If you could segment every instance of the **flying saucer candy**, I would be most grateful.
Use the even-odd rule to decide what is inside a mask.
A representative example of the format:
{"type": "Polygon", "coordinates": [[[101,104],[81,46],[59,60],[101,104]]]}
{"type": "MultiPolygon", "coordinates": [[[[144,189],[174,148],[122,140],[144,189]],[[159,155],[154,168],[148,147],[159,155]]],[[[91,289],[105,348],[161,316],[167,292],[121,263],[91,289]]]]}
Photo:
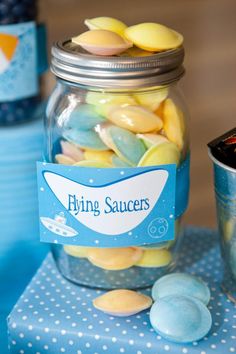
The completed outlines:
{"type": "Polygon", "coordinates": [[[106,293],[100,296],[93,300],[93,306],[97,309],[113,316],[117,316],[121,317],[130,316],[149,308],[152,303],[152,299],[148,296],[142,294],[131,290],[121,289],[116,289],[118,290],[113,290],[106,293]]]}
{"type": "Polygon", "coordinates": [[[167,265],[171,262],[172,259],[171,252],[164,248],[162,249],[148,249],[144,250],[142,257],[139,260],[135,265],[141,267],[154,267],[152,268],[168,266],[167,265]]]}
{"type": "Polygon", "coordinates": [[[146,152],[141,159],[138,165],[143,167],[146,166],[152,166],[166,164],[174,164],[178,165],[180,160],[180,152],[178,148],[174,143],[170,142],[165,142],[163,143],[158,145],[154,145],[146,151],[146,152]]]}
{"type": "Polygon", "coordinates": [[[146,147],[149,148],[154,145],[158,145],[165,142],[168,142],[168,139],[164,136],[160,134],[146,133],[148,134],[137,134],[137,137],[142,140],[146,147]]]}
{"type": "Polygon", "coordinates": [[[86,19],[84,22],[87,27],[91,30],[101,29],[106,30],[108,30],[116,33],[120,35],[121,36],[123,36],[124,32],[124,31],[127,27],[123,22],[114,18],[108,17],[96,17],[98,18],[86,19]]]}
{"type": "Polygon", "coordinates": [[[131,165],[126,162],[125,162],[119,158],[116,154],[113,154],[112,159],[112,163],[114,167],[120,168],[131,167],[131,165]]]}
{"type": "Polygon", "coordinates": [[[85,104],[81,104],[72,112],[66,125],[67,128],[71,128],[81,130],[88,130],[93,129],[96,125],[104,123],[105,119],[105,118],[100,115],[96,112],[95,108],[93,105],[85,104]]]}
{"type": "Polygon", "coordinates": [[[72,38],[72,42],[79,45],[90,53],[97,55],[106,56],[119,54],[123,52],[129,48],[133,45],[131,41],[129,41],[122,37],[118,34],[108,30],[96,29],[85,32],[80,35],[76,37],[72,38]]]}
{"type": "Polygon", "coordinates": [[[68,165],[72,165],[76,163],[76,160],[75,160],[70,157],[63,154],[57,154],[56,156],[55,154],[55,159],[58,164],[68,165]]]}
{"type": "Polygon", "coordinates": [[[109,150],[105,151],[99,151],[85,150],[84,155],[85,160],[96,161],[104,163],[111,163],[112,159],[112,157],[114,154],[113,152],[109,150]]]}
{"type": "Polygon", "coordinates": [[[164,276],[157,280],[153,286],[152,291],[152,296],[154,300],[162,298],[168,295],[185,295],[190,296],[196,298],[201,301],[206,305],[210,302],[210,291],[206,283],[199,278],[195,276],[189,274],[183,273],[173,273],[164,276]]]}
{"type": "Polygon", "coordinates": [[[104,116],[108,116],[107,115],[112,108],[113,106],[122,105],[122,106],[133,105],[137,104],[136,100],[130,95],[118,93],[107,93],[101,92],[91,91],[87,93],[86,100],[87,103],[91,104],[96,106],[96,111],[100,114],[104,116]]]}
{"type": "Polygon", "coordinates": [[[100,137],[106,145],[116,153],[121,160],[123,160],[129,164],[133,165],[137,165],[137,164],[143,155],[145,153],[146,149],[143,143],[133,133],[122,128],[111,125],[112,126],[106,126],[102,128],[99,132],[100,137]]]}
{"type": "Polygon", "coordinates": [[[66,245],[64,246],[64,250],[68,255],[79,258],[86,258],[87,256],[87,247],[80,246],[66,245]]]}
{"type": "Polygon", "coordinates": [[[108,150],[108,148],[102,141],[99,137],[99,136],[95,131],[91,130],[75,130],[69,129],[71,130],[66,130],[64,133],[64,138],[77,145],[78,146],[83,149],[98,150],[108,150]]]}
{"type": "Polygon", "coordinates": [[[211,314],[205,305],[199,300],[188,296],[178,295],[169,295],[159,299],[154,303],[150,311],[150,318],[151,324],[155,331],[164,338],[171,341],[179,343],[185,343],[197,341],[204,337],[210,330],[212,323],[211,314]]]}
{"type": "Polygon", "coordinates": [[[124,52],[119,55],[121,56],[125,56],[136,57],[140,57],[149,56],[155,54],[152,52],[143,50],[137,47],[134,46],[128,49],[124,52]]]}
{"type": "Polygon", "coordinates": [[[92,248],[88,250],[87,256],[90,262],[96,266],[103,269],[110,270],[118,270],[127,269],[133,266],[141,257],[143,252],[141,249],[132,247],[127,247],[125,248],[92,248]]]}
{"type": "Polygon", "coordinates": [[[177,32],[163,25],[155,23],[143,23],[132,26],[125,29],[125,37],[132,42],[138,47],[145,50],[155,52],[173,49],[179,47],[183,42],[183,36],[177,32]]]}
{"type": "Polygon", "coordinates": [[[162,128],[163,124],[162,120],[159,117],[149,110],[143,107],[136,105],[127,105],[129,106],[119,107],[112,108],[108,115],[108,119],[115,124],[120,127],[126,129],[135,133],[146,133],[154,131],[158,131],[162,128]]]}
{"type": "Polygon", "coordinates": [[[168,139],[174,143],[178,146],[181,151],[184,145],[184,136],[185,130],[183,113],[180,110],[169,97],[168,99],[166,99],[163,105],[163,128],[168,139]]]}
{"type": "Polygon", "coordinates": [[[60,145],[61,143],[62,154],[63,154],[69,157],[77,162],[81,160],[83,160],[83,153],[78,147],[71,143],[67,141],[63,140],[61,140],[60,145]]]}
{"type": "Polygon", "coordinates": [[[148,92],[136,93],[135,92],[134,97],[138,103],[145,107],[146,107],[153,111],[156,111],[160,104],[162,102],[167,98],[168,94],[168,88],[167,88],[163,87],[165,88],[160,88],[154,91],[148,92]]]}

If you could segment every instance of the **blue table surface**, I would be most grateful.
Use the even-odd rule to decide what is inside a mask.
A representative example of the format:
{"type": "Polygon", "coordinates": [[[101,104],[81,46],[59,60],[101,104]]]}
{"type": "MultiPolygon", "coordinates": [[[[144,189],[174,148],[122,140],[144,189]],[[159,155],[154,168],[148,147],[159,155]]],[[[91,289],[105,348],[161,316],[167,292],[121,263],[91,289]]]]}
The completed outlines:
{"type": "MultiPolygon", "coordinates": [[[[236,305],[229,301],[221,291],[220,284],[222,273],[222,265],[219,250],[217,233],[212,230],[200,228],[188,227],[185,233],[185,237],[180,259],[178,270],[198,275],[208,283],[211,291],[211,300],[209,306],[213,319],[213,324],[210,332],[202,341],[181,345],[166,341],[154,332],[149,321],[148,311],[126,318],[116,318],[102,313],[93,308],[92,299],[98,296],[102,291],[77,286],[65,280],[59,273],[50,254],[49,255],[19,300],[11,315],[9,322],[13,354],[21,351],[28,354],[37,352],[44,353],[100,353],[125,353],[134,354],[191,353],[204,354],[215,353],[220,354],[236,352],[236,305]],[[33,343],[29,343],[29,338],[36,338],[39,333],[38,339],[33,343]],[[33,312],[32,308],[38,310],[33,312]]],[[[14,278],[14,270],[11,263],[10,273],[14,278]]],[[[25,269],[21,274],[28,269],[22,260],[22,265],[25,269]]],[[[149,293],[148,289],[143,292],[149,293]]]]}

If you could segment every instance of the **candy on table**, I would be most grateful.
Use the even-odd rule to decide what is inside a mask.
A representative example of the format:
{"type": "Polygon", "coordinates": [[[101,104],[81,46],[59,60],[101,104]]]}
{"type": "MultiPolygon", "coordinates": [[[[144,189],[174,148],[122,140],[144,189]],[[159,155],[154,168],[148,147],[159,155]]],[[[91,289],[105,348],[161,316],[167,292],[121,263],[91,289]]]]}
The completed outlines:
{"type": "Polygon", "coordinates": [[[71,143],[67,141],[63,140],[61,140],[60,145],[61,143],[62,154],[63,154],[69,157],[77,162],[81,160],[83,160],[83,152],[77,147],[71,143]]]}
{"type": "Polygon", "coordinates": [[[75,160],[70,157],[63,154],[56,154],[55,157],[56,162],[59,164],[70,165],[74,165],[76,162],[76,160],[75,160]]]}
{"type": "Polygon", "coordinates": [[[152,111],[156,111],[160,105],[160,103],[164,101],[167,98],[168,94],[168,88],[166,87],[160,87],[155,90],[156,91],[144,92],[136,93],[133,95],[136,100],[139,104],[152,110],[152,111]]]}
{"type": "Polygon", "coordinates": [[[87,167],[104,168],[110,168],[113,166],[110,164],[105,162],[99,161],[83,160],[82,161],[75,163],[74,166],[87,167]]]}
{"type": "Polygon", "coordinates": [[[69,255],[75,257],[82,258],[86,258],[87,256],[87,247],[80,246],[66,245],[64,247],[64,251],[69,255]]]}
{"type": "Polygon", "coordinates": [[[174,164],[178,165],[180,160],[180,155],[181,157],[180,151],[176,145],[177,144],[175,144],[171,142],[165,142],[158,145],[154,145],[146,151],[146,152],[141,159],[138,164],[138,166],[152,166],[166,164],[174,164]]]}
{"type": "Polygon", "coordinates": [[[85,160],[96,161],[102,162],[103,163],[107,163],[111,164],[112,162],[112,158],[114,154],[113,151],[108,150],[104,151],[99,151],[85,150],[84,152],[84,156],[85,160]]]}
{"type": "Polygon", "coordinates": [[[142,256],[143,252],[141,249],[132,247],[128,247],[124,248],[92,248],[88,250],[87,255],[90,262],[96,266],[108,270],[118,270],[127,269],[133,266],[142,256]]]}
{"type": "Polygon", "coordinates": [[[71,129],[69,130],[65,130],[64,134],[63,132],[63,137],[78,146],[83,149],[98,150],[108,150],[108,148],[103,142],[95,131],[91,130],[76,130],[71,129]]]}
{"type": "Polygon", "coordinates": [[[200,300],[188,296],[178,295],[169,295],[159,299],[154,303],[150,311],[150,322],[155,331],[161,335],[165,339],[179,343],[186,343],[199,340],[205,336],[210,330],[212,323],[211,314],[205,305],[200,300]]]}
{"type": "Polygon", "coordinates": [[[182,112],[175,104],[172,99],[169,98],[164,101],[163,106],[163,117],[162,115],[163,121],[163,128],[168,139],[177,145],[180,150],[182,150],[184,145],[184,136],[185,130],[183,113],[182,112]]]}
{"type": "Polygon", "coordinates": [[[100,296],[93,300],[93,304],[95,308],[108,314],[113,316],[117,316],[121,317],[130,316],[140,312],[150,307],[152,303],[152,299],[150,297],[135,291],[123,289],[116,289],[118,290],[113,290],[106,293],[100,296]]]}
{"type": "Polygon", "coordinates": [[[96,29],[85,32],[80,35],[76,37],[72,38],[72,42],[80,46],[84,49],[93,54],[97,55],[101,55],[103,56],[120,54],[129,48],[132,47],[133,43],[127,40],[118,34],[114,32],[107,30],[100,29],[96,29]]]}
{"type": "Polygon", "coordinates": [[[183,42],[183,36],[179,33],[163,25],[155,23],[143,23],[132,26],[125,29],[125,37],[132,42],[138,47],[145,50],[155,52],[173,49],[179,47],[183,42]]]}
{"type": "Polygon", "coordinates": [[[164,136],[160,134],[148,133],[146,134],[137,134],[137,137],[142,140],[146,147],[149,148],[154,145],[156,146],[164,142],[168,142],[168,139],[164,136]]]}
{"type": "Polygon", "coordinates": [[[171,295],[185,295],[196,298],[201,301],[206,305],[210,302],[210,291],[208,287],[204,281],[197,277],[189,274],[183,273],[173,273],[164,276],[157,280],[154,284],[152,288],[152,297],[155,301],[166,296],[171,295]]]}
{"type": "Polygon", "coordinates": [[[99,29],[108,30],[116,33],[120,35],[121,36],[123,36],[124,32],[124,31],[127,27],[123,22],[114,18],[108,17],[96,17],[98,18],[86,19],[84,22],[87,27],[91,30],[99,29]]]}
{"type": "Polygon", "coordinates": [[[100,114],[106,117],[110,110],[113,106],[122,105],[126,106],[127,105],[136,105],[137,103],[136,101],[131,95],[119,93],[109,93],[101,92],[91,91],[87,93],[86,100],[87,103],[91,104],[96,106],[96,111],[100,114]]]}
{"type": "Polygon", "coordinates": [[[135,166],[139,161],[145,152],[146,150],[145,145],[137,138],[135,134],[122,128],[112,125],[105,125],[99,130],[99,135],[104,144],[114,151],[121,160],[123,160],[129,164],[135,166]]]}
{"type": "Polygon", "coordinates": [[[92,129],[97,125],[105,122],[106,120],[103,116],[99,115],[94,106],[95,105],[85,104],[80,104],[70,115],[68,120],[66,123],[66,127],[69,128],[77,129],[82,130],[88,130],[92,129]]]}
{"type": "Polygon", "coordinates": [[[151,267],[155,268],[167,266],[171,261],[172,259],[171,252],[164,248],[162,249],[148,249],[144,250],[142,256],[139,260],[135,265],[135,266],[144,267],[151,267]]]}
{"type": "Polygon", "coordinates": [[[135,133],[146,133],[154,131],[160,131],[163,125],[163,123],[161,119],[151,111],[149,109],[136,105],[129,105],[121,107],[119,106],[112,108],[108,114],[107,118],[116,125],[122,128],[126,129],[135,133]]]}

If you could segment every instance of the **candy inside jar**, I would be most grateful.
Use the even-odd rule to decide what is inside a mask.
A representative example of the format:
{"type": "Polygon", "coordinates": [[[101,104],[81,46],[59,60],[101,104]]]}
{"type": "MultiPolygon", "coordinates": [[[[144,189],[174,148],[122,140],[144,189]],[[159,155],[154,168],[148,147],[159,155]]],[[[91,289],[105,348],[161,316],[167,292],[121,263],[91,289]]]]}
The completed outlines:
{"type": "MultiPolygon", "coordinates": [[[[188,156],[189,148],[187,118],[187,111],[182,97],[177,88],[177,82],[182,75],[183,48],[176,33],[158,26],[143,26],[145,33],[154,28],[163,31],[168,38],[167,48],[161,49],[156,42],[156,47],[148,49],[143,44],[138,48],[139,42],[136,38],[141,28],[128,28],[106,18],[100,18],[96,21],[87,20],[90,30],[83,35],[64,42],[58,42],[53,48],[52,70],[58,78],[57,86],[48,103],[47,132],[48,139],[46,155],[47,161],[73,169],[80,176],[86,170],[89,175],[90,186],[94,187],[94,196],[102,185],[96,185],[101,169],[108,176],[117,170],[120,174],[120,181],[126,181],[126,171],[138,174],[144,171],[151,171],[160,166],[174,166],[176,177],[176,186],[175,201],[167,219],[164,215],[165,205],[170,203],[168,193],[165,201],[162,193],[163,187],[141,184],[139,189],[149,189],[154,195],[159,187],[164,209],[152,219],[146,226],[143,237],[149,237],[150,242],[140,237],[140,243],[135,238],[135,228],[129,229],[123,242],[116,229],[125,229],[125,225],[138,215],[144,222],[151,203],[149,199],[142,196],[127,200],[125,189],[113,199],[109,196],[109,189],[105,183],[104,196],[106,203],[105,214],[114,214],[117,219],[113,219],[112,230],[109,237],[104,221],[100,222],[98,239],[94,238],[93,244],[89,244],[94,223],[86,224],[87,230],[78,231],[77,241],[71,239],[63,240],[62,245],[53,245],[53,255],[60,270],[64,276],[76,283],[101,288],[139,288],[149,286],[160,276],[175,267],[181,246],[182,228],[181,219],[187,205],[188,183],[188,156]],[[131,49],[125,48],[120,53],[120,43],[127,43],[126,33],[129,33],[129,42],[134,36],[137,49],[133,48],[136,54],[144,51],[139,55],[129,54],[131,49]],[[111,56],[107,56],[109,46],[118,50],[111,56]],[[112,31],[114,25],[116,29],[112,35],[102,38],[112,31]],[[95,43],[101,47],[91,50],[95,43]],[[173,228],[170,236],[170,225],[172,221],[173,228]],[[142,55],[145,50],[150,54],[142,55]],[[135,242],[128,241],[130,236],[135,242]],[[94,41],[94,35],[100,40],[94,41]],[[106,52],[100,53],[102,47],[106,52]],[[113,241],[102,241],[109,238],[113,241]]],[[[84,195],[77,195],[75,199],[71,198],[71,209],[75,216],[81,215],[80,222],[89,215],[95,219],[100,217],[99,202],[86,199],[84,195]]]]}

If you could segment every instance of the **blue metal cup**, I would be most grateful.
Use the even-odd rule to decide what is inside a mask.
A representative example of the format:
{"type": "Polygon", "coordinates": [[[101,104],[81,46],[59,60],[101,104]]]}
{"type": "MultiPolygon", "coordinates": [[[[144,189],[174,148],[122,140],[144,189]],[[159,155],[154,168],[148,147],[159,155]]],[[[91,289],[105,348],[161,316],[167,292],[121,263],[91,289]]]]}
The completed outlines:
{"type": "Polygon", "coordinates": [[[218,226],[220,237],[221,252],[224,264],[224,277],[222,283],[222,288],[229,298],[236,303],[236,169],[235,169],[224,164],[215,158],[209,149],[209,156],[213,162],[214,170],[214,180],[216,204],[217,212],[218,226]]]}

